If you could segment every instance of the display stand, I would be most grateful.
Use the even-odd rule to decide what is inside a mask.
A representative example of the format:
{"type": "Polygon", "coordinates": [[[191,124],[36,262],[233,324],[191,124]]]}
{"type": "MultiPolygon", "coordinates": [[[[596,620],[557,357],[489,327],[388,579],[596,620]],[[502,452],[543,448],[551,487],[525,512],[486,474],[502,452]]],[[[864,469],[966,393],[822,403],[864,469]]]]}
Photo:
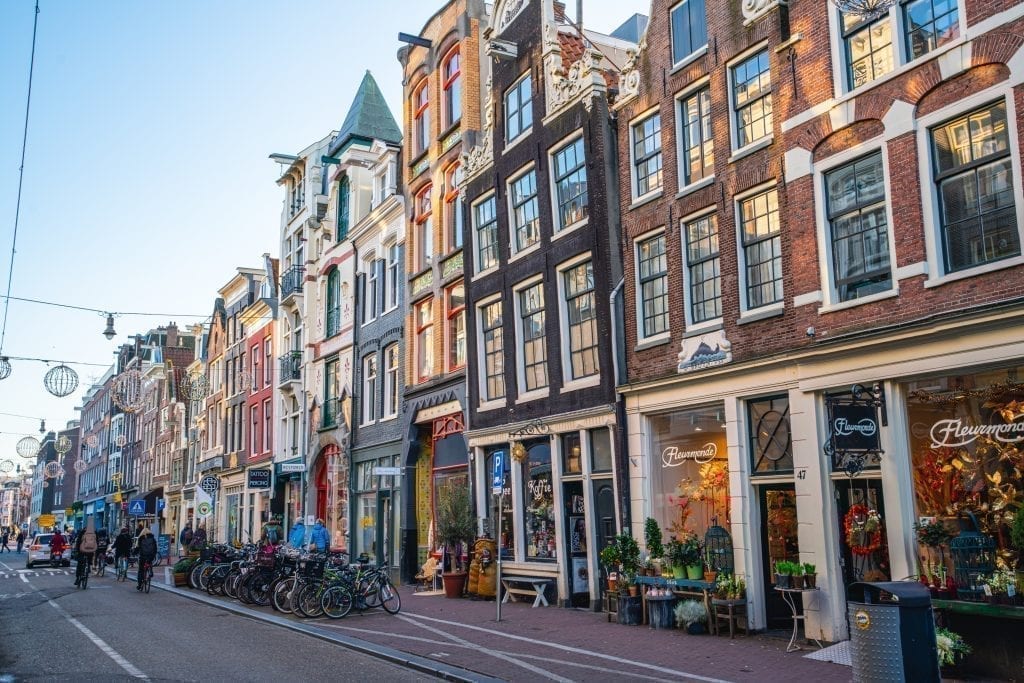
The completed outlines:
{"type": "MultiPolygon", "coordinates": [[[[773,589],[780,592],[784,601],[791,608],[793,623],[793,630],[786,652],[792,652],[804,649],[796,643],[800,621],[805,621],[805,615],[798,613],[796,601],[797,594],[810,593],[818,592],[819,588],[781,588],[777,586],[773,589]]],[[[805,622],[805,641],[813,640],[817,645],[819,649],[823,647],[819,640],[807,636],[805,622]]]]}

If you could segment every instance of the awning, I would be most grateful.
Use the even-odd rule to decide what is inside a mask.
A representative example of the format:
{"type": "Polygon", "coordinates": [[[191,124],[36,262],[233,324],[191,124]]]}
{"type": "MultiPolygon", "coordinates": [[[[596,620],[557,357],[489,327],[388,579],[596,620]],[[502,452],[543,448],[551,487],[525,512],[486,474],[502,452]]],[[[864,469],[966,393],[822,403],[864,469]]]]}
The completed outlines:
{"type": "Polygon", "coordinates": [[[159,513],[158,506],[158,501],[162,499],[163,495],[164,487],[160,486],[152,489],[143,496],[145,503],[146,514],[152,515],[156,515],[159,513]]]}

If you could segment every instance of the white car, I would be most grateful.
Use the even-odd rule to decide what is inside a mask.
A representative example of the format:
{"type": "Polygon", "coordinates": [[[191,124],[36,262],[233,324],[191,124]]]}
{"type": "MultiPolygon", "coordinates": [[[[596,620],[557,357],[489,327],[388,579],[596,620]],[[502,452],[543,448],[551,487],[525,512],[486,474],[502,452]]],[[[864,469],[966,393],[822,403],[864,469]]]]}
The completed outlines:
{"type": "MultiPolygon", "coordinates": [[[[26,560],[26,567],[31,568],[37,563],[50,563],[50,541],[53,535],[52,533],[46,533],[44,534],[38,534],[33,538],[31,543],[28,548],[28,554],[26,560]]],[[[61,565],[66,567],[70,565],[70,548],[65,548],[61,555],[61,565]]]]}

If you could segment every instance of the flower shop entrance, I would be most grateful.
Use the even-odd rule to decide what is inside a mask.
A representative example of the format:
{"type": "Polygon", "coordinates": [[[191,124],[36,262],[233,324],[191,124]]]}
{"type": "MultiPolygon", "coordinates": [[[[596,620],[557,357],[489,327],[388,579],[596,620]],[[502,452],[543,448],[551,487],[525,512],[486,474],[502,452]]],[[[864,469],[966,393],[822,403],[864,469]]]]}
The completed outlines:
{"type": "Polygon", "coordinates": [[[864,477],[852,478],[843,476],[834,480],[841,549],[841,560],[844,588],[855,582],[866,581],[871,582],[892,580],[889,561],[881,478],[864,477]]]}
{"type": "MultiPolygon", "coordinates": [[[[768,629],[785,629],[792,625],[792,612],[780,592],[774,590],[774,567],[776,562],[783,561],[797,562],[800,558],[797,528],[797,515],[795,485],[791,483],[761,484],[757,486],[761,511],[762,576],[765,588],[765,614],[768,629]]],[[[802,601],[798,601],[798,606],[802,611],[802,601]]]]}

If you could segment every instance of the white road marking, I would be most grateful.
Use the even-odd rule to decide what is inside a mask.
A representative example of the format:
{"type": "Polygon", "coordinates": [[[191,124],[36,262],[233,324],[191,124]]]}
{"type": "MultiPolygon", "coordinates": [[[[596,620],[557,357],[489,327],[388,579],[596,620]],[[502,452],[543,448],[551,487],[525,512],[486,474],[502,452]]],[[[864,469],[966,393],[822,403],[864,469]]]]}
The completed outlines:
{"type": "Polygon", "coordinates": [[[486,633],[508,639],[524,641],[536,645],[541,645],[587,657],[603,659],[635,667],[643,668],[678,677],[709,683],[730,683],[722,679],[713,678],[677,670],[644,662],[637,661],[571,646],[516,635],[487,628],[403,612],[400,616],[413,618],[486,633]]]}
{"type": "Polygon", "coordinates": [[[31,585],[24,575],[21,575],[22,580],[27,583],[37,592],[41,594],[56,611],[86,636],[94,644],[132,677],[144,680],[149,680],[148,676],[136,667],[83,624],[73,617],[54,601],[50,599],[39,589],[31,585]]]}
{"type": "Polygon", "coordinates": [[[0,562],[0,566],[3,566],[6,570],[10,571],[14,571],[12,567],[3,562],[0,562]]]}

